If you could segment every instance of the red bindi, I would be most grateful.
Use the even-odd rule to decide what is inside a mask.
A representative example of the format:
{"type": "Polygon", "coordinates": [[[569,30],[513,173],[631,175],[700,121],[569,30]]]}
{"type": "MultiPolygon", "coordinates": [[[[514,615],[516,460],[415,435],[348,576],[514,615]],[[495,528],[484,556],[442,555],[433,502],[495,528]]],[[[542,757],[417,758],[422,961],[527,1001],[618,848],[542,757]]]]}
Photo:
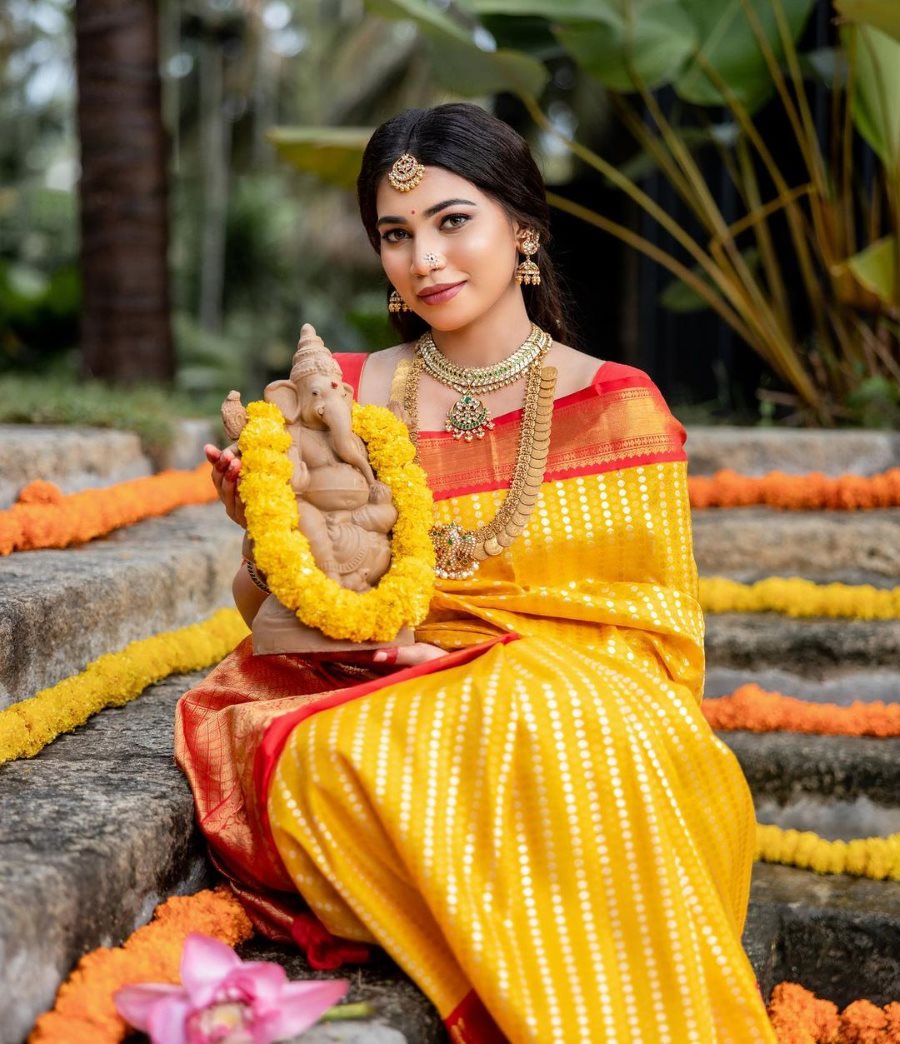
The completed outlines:
{"type": "Polygon", "coordinates": [[[332,380],[331,385],[332,389],[337,389],[338,387],[338,382],[332,380]]]}

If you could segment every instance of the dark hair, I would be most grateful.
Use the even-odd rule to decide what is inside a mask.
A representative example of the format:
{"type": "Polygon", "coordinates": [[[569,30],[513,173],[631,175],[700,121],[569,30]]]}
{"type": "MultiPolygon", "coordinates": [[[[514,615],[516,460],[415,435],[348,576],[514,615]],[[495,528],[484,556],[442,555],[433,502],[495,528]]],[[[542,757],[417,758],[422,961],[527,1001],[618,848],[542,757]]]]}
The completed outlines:
{"type": "MultiPolygon", "coordinates": [[[[558,340],[570,340],[562,292],[556,272],[545,248],[550,241],[550,214],[542,178],[525,140],[511,127],[478,106],[466,103],[448,103],[429,109],[409,109],[388,120],[375,130],[365,149],[357,185],[360,215],[375,252],[381,253],[381,241],[376,225],[377,218],[376,197],[380,182],[401,155],[409,152],[423,165],[441,167],[464,178],[495,200],[511,218],[540,233],[541,250],[535,257],[541,271],[541,285],[522,287],[529,317],[558,340]]],[[[414,312],[393,313],[390,318],[404,340],[416,340],[429,326],[414,312]]]]}

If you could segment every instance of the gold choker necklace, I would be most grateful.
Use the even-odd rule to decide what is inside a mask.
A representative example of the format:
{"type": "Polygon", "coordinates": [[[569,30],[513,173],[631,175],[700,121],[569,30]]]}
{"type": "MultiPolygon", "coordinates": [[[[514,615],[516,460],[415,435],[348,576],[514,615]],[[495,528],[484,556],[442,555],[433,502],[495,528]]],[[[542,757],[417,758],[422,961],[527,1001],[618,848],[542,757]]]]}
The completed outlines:
{"type": "Polygon", "coordinates": [[[486,432],[495,427],[487,406],[473,393],[487,394],[512,384],[521,378],[532,364],[544,357],[552,344],[552,338],[533,323],[529,336],[510,356],[496,364],[485,367],[462,367],[448,359],[438,349],[429,331],[421,336],[416,347],[416,354],[431,377],[460,394],[460,398],[450,407],[444,428],[456,439],[470,442],[474,439],[482,439],[486,432]]]}
{"type": "MultiPolygon", "coordinates": [[[[541,367],[540,358],[535,358],[527,368],[525,400],[514,471],[507,496],[491,522],[474,530],[466,530],[457,522],[433,526],[430,532],[436,555],[436,574],[440,578],[458,580],[472,576],[485,558],[498,555],[515,540],[528,523],[543,482],[550,441],[551,424],[557,375],[555,367],[541,367]]],[[[402,403],[413,444],[418,445],[418,385],[425,363],[418,351],[411,360],[406,360],[398,366],[393,387],[402,388],[402,403]]]]}

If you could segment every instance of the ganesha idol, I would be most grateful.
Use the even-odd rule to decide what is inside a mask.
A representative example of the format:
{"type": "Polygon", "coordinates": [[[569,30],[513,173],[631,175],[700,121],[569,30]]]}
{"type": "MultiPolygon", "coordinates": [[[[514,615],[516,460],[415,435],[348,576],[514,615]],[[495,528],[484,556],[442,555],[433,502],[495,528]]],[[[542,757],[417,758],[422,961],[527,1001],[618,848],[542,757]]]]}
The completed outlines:
{"type": "MultiPolygon", "coordinates": [[[[315,563],[325,575],[351,591],[364,592],[375,586],[391,564],[390,532],[398,516],[388,487],[376,479],[368,459],[365,444],[351,429],[353,387],[344,382],[340,366],[310,324],[304,324],[288,380],[272,381],[264,390],[264,400],[277,406],[284,416],[291,443],[287,454],[292,464],[291,485],[297,501],[299,528],[308,540],[315,563]]],[[[381,643],[356,643],[334,640],[302,623],[270,593],[256,615],[252,627],[254,653],[315,652],[379,648],[381,643]]],[[[222,415],[228,435],[236,441],[247,418],[238,393],[233,390],[223,404],[222,415]]],[[[413,640],[411,632],[403,631],[391,645],[406,644],[413,640]]],[[[245,535],[244,555],[252,561],[252,545],[245,535]]]]}

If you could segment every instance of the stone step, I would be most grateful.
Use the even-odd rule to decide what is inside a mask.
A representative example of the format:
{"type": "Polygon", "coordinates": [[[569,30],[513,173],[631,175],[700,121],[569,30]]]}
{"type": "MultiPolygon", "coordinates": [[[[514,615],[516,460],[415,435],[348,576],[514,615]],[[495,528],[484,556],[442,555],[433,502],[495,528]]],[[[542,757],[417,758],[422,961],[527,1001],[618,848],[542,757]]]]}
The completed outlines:
{"type": "Polygon", "coordinates": [[[846,707],[855,701],[870,702],[878,700],[888,703],[900,701],[900,670],[888,668],[877,670],[836,669],[824,678],[802,676],[783,669],[770,667],[736,669],[725,667],[710,666],[706,672],[705,693],[707,699],[727,695],[743,684],[753,683],[766,690],[817,703],[831,703],[846,707]]]}
{"type": "Polygon", "coordinates": [[[143,450],[138,434],[103,428],[0,424],[0,511],[14,503],[22,487],[36,479],[52,481],[65,493],[75,493],[87,488],[101,487],[144,476],[165,468],[192,469],[204,460],[203,444],[219,439],[220,425],[205,419],[180,419],[174,422],[176,434],[171,446],[158,452],[152,461],[143,450]]]}
{"type": "Polygon", "coordinates": [[[865,797],[878,804],[895,809],[900,807],[900,738],[833,736],[787,732],[756,733],[745,731],[727,731],[718,734],[736,755],[756,800],[770,798],[779,805],[785,805],[798,796],[813,794],[842,801],[865,797]]]}
{"type": "Polygon", "coordinates": [[[0,424],[0,510],[14,503],[21,488],[33,480],[41,479],[54,482],[67,494],[87,488],[106,485],[151,474],[153,470],[152,464],[143,452],[139,437],[134,433],[104,429],[73,427],[69,428],[0,424]]]}
{"type": "Polygon", "coordinates": [[[821,875],[781,865],[755,863],[749,911],[742,942],[757,973],[764,995],[768,998],[773,986],[782,981],[796,982],[842,1009],[854,1000],[865,998],[880,1006],[900,999],[900,882],[872,880],[841,875],[821,875]]]}
{"type": "Polygon", "coordinates": [[[900,508],[854,512],[824,511],[799,512],[754,507],[750,508],[694,510],[692,514],[695,559],[702,576],[725,575],[748,583],[769,576],[799,576],[819,582],[868,583],[880,587],[892,587],[900,582],[900,508]]]}
{"type": "Polygon", "coordinates": [[[884,431],[850,430],[803,430],[779,428],[748,428],[717,426],[692,426],[688,429],[687,448],[690,475],[709,475],[726,468],[747,475],[762,475],[775,470],[795,474],[821,472],[830,476],[845,474],[874,474],[897,466],[900,461],[900,433],[884,431]]]}
{"type": "Polygon", "coordinates": [[[769,612],[763,613],[707,613],[705,646],[709,668],[717,670],[728,669],[748,675],[748,680],[755,680],[762,672],[777,670],[812,680],[821,680],[853,671],[896,671],[900,662],[900,619],[878,620],[861,620],[837,618],[794,618],[769,612]]]}
{"type": "Polygon", "coordinates": [[[121,648],[130,641],[199,621],[216,608],[232,604],[230,588],[240,550],[242,533],[216,504],[189,507],[112,532],[108,537],[65,550],[18,552],[0,559],[0,709],[81,670],[89,660],[121,648]]]}
{"type": "MultiPolygon", "coordinates": [[[[156,905],[170,894],[192,894],[213,881],[200,837],[194,826],[192,794],[173,760],[172,736],[175,705],[180,695],[204,676],[200,673],[172,678],[151,688],[131,704],[103,711],[74,733],[59,738],[35,758],[0,766],[0,1013],[0,1044],[20,1044],[38,1015],[52,1006],[57,988],[83,954],[99,946],[118,945],[138,926],[146,922],[156,905]]],[[[431,1005],[383,954],[368,967],[350,972],[353,1000],[366,999],[376,1007],[377,1018],[362,1025],[320,1028],[316,1040],[350,1040],[363,1044],[389,1044],[403,1040],[427,1042],[444,1039],[442,1026],[431,1005]]],[[[299,955],[284,949],[281,959],[294,975],[310,975],[299,955]]],[[[245,947],[245,956],[268,960],[271,948],[259,939],[245,947]]]]}
{"type": "Polygon", "coordinates": [[[72,734],[61,737],[34,758],[0,766],[0,1001],[0,1044],[17,1044],[25,1037],[38,1014],[52,1006],[57,988],[83,954],[101,945],[117,945],[139,925],[147,921],[155,906],[171,893],[190,894],[209,884],[209,873],[205,853],[194,828],[192,794],[172,758],[173,713],[178,696],[203,675],[175,677],[150,689],[132,704],[102,712],[72,734]]]}

